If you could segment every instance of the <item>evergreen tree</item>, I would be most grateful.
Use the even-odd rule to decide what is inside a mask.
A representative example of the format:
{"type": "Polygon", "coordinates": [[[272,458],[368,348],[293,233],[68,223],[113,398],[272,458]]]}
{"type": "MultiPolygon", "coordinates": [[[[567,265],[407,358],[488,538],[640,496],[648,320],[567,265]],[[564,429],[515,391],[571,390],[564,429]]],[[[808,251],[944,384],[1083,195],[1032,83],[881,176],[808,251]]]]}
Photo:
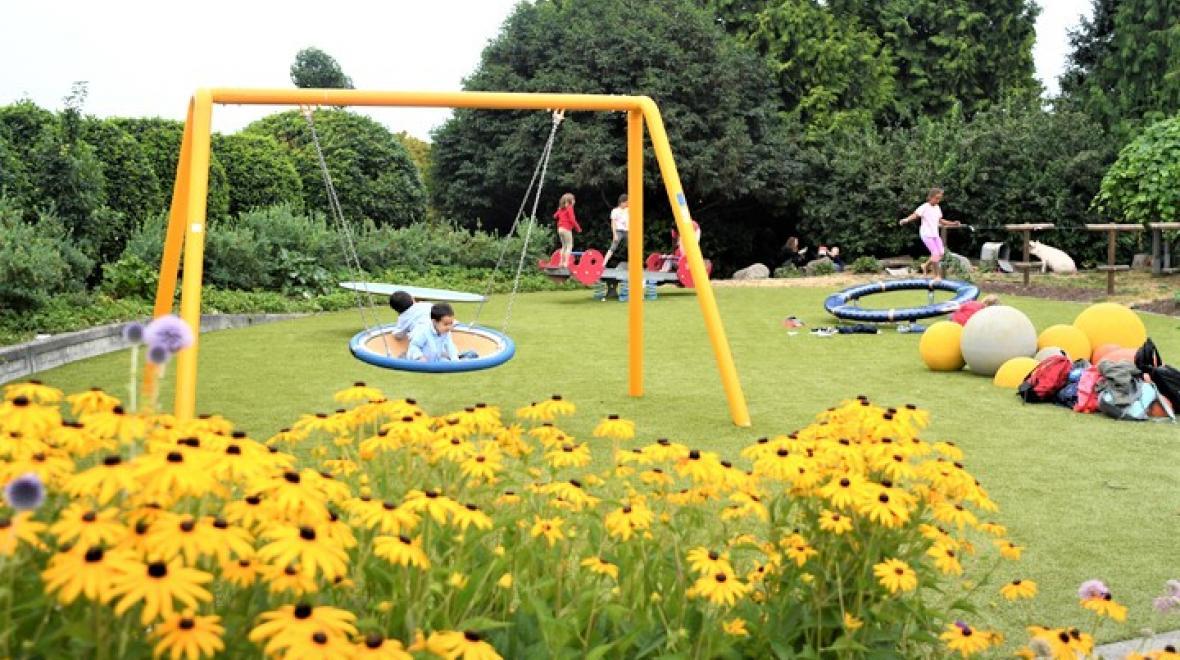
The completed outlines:
{"type": "Polygon", "coordinates": [[[301,88],[318,88],[353,89],[353,84],[351,78],[345,75],[337,61],[325,52],[315,47],[309,47],[298,52],[295,60],[290,69],[290,77],[295,86],[301,88]]]}

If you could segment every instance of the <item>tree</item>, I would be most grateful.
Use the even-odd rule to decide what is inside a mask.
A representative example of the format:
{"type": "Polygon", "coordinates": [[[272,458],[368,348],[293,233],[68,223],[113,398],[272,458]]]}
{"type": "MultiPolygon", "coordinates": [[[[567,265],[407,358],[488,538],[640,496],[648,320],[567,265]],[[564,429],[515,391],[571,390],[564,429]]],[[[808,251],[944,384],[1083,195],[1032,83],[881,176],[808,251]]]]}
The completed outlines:
{"type": "Polygon", "coordinates": [[[1032,49],[1035,38],[1035,22],[1039,9],[1033,0],[864,0],[831,0],[827,5],[839,21],[855,20],[877,36],[891,54],[897,67],[896,90],[901,121],[910,123],[923,116],[944,114],[957,104],[968,118],[984,108],[1011,97],[1036,98],[1042,89],[1034,76],[1032,49]]]}
{"type": "Polygon", "coordinates": [[[1171,222],[1180,221],[1180,115],[1152,124],[1121,150],[1117,160],[1102,179],[1100,192],[1095,199],[1095,206],[1118,221],[1141,223],[1152,221],[1171,222]]]}
{"type": "Polygon", "coordinates": [[[419,139],[402,130],[394,135],[406,150],[419,172],[425,188],[429,193],[431,189],[430,174],[432,167],[431,143],[419,139]]]}
{"type": "Polygon", "coordinates": [[[82,126],[82,136],[85,142],[93,147],[101,165],[104,182],[104,203],[124,215],[136,225],[150,214],[157,213],[164,209],[164,198],[160,183],[150,160],[138,140],[112,120],[92,118],[84,119],[82,126]]]}
{"type": "Polygon", "coordinates": [[[53,113],[38,106],[27,99],[0,108],[0,192],[12,198],[18,208],[32,209],[34,192],[31,172],[33,148],[41,138],[41,134],[57,124],[57,120],[53,113]]]}
{"type": "Polygon", "coordinates": [[[229,199],[229,215],[236,218],[242,213],[251,209],[279,204],[287,204],[296,214],[303,209],[303,183],[289,152],[283,149],[272,136],[241,133],[227,136],[215,135],[213,139],[214,151],[224,165],[230,182],[229,199]]]}
{"type": "Polygon", "coordinates": [[[894,68],[892,56],[875,34],[866,31],[855,21],[839,20],[823,5],[814,0],[785,0],[757,3],[734,0],[711,0],[710,4],[726,29],[767,57],[776,72],[783,106],[804,126],[813,140],[828,132],[881,122],[894,113],[894,68]]]}
{"type": "Polygon", "coordinates": [[[1094,0],[1092,18],[1084,19],[1079,29],[1070,33],[1072,49],[1067,69],[1061,80],[1063,104],[1083,110],[1127,140],[1139,127],[1180,112],[1180,6],[1173,0],[1094,0]]]}
{"type": "MultiPolygon", "coordinates": [[[[422,219],[425,215],[425,192],[417,170],[405,148],[385,127],[370,118],[344,110],[317,110],[314,119],[326,162],[346,216],[351,219],[369,218],[380,224],[403,226],[422,219]]],[[[305,208],[328,211],[328,201],[319,163],[306,120],[297,109],[271,115],[255,122],[243,129],[243,134],[268,136],[286,150],[300,175],[305,208]]]]}
{"type": "MultiPolygon", "coordinates": [[[[463,84],[467,90],[548,91],[649,95],[659,104],[694,217],[704,225],[703,248],[711,257],[732,263],[747,259],[776,239],[799,165],[793,155],[797,150],[780,120],[775,81],[761,58],[726,35],[712,15],[691,0],[568,2],[543,0],[519,5],[481,56],[479,67],[463,84]]],[[[433,135],[434,198],[440,211],[464,224],[504,231],[510,226],[551,126],[548,113],[460,110],[433,135]]],[[[626,116],[621,113],[573,113],[568,113],[559,129],[539,214],[547,220],[562,192],[575,192],[582,217],[603,218],[626,187],[626,116]]],[[[670,209],[649,153],[645,180],[649,245],[670,247],[670,209]]],[[[606,221],[587,223],[589,234],[582,241],[601,245],[609,235],[606,221]]]]}
{"type": "MultiPolygon", "coordinates": [[[[164,207],[170,207],[177,167],[184,128],[184,122],[159,118],[111,118],[112,122],[132,135],[140,144],[160,183],[164,207]]],[[[208,176],[207,205],[206,216],[211,219],[228,218],[230,203],[229,182],[225,167],[216,153],[212,153],[208,176]]]]}
{"type": "Polygon", "coordinates": [[[319,88],[352,89],[353,85],[351,78],[345,75],[337,61],[325,52],[315,47],[309,47],[299,51],[290,69],[290,77],[295,86],[301,88],[319,88]]]}

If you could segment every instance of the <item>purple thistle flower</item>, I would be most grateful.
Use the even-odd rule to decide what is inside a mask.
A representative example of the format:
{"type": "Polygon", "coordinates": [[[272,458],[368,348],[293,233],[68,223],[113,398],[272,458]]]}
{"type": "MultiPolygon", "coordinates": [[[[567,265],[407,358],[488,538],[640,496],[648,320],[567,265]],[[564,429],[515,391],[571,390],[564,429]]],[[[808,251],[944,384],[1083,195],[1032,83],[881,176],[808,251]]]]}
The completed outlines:
{"type": "Polygon", "coordinates": [[[1153,602],[1153,608],[1158,612],[1162,614],[1167,614],[1180,603],[1175,596],[1162,596],[1154,599],[1153,602]]]}
{"type": "Polygon", "coordinates": [[[24,511],[36,509],[41,505],[45,497],[45,488],[39,476],[34,473],[27,473],[10,481],[4,488],[4,495],[10,507],[17,511],[24,511]]]}
{"type": "Polygon", "coordinates": [[[122,334],[123,338],[127,341],[134,344],[138,344],[144,341],[145,326],[141,323],[137,322],[130,322],[123,327],[122,334]]]}
{"type": "Polygon", "coordinates": [[[149,346],[147,354],[148,361],[156,365],[163,365],[169,360],[172,354],[167,348],[162,345],[149,346]]]}
{"type": "Polygon", "coordinates": [[[1180,580],[1172,579],[1167,581],[1165,585],[1168,595],[1176,598],[1180,598],[1180,580]]]}
{"type": "Polygon", "coordinates": [[[144,337],[147,344],[152,347],[161,346],[171,353],[175,353],[191,345],[194,339],[193,334],[187,323],[178,317],[170,314],[155,319],[145,328],[144,337]]]}
{"type": "Polygon", "coordinates": [[[1080,599],[1085,600],[1095,598],[1103,598],[1110,593],[1106,585],[1100,580],[1086,580],[1081,584],[1078,591],[1078,595],[1080,599]]]}

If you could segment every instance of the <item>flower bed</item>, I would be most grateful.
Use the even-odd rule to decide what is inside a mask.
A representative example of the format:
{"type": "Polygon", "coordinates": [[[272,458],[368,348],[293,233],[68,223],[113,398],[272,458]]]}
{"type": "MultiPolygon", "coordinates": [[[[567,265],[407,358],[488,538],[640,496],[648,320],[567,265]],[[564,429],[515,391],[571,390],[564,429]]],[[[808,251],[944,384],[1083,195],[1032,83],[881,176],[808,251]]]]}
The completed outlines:
{"type": "MultiPolygon", "coordinates": [[[[335,394],[336,412],[305,415],[270,439],[251,439],[218,415],[188,421],[126,410],[115,399],[96,389],[67,396],[49,386],[27,383],[7,387],[0,409],[0,471],[10,509],[0,532],[1,579],[9,586],[0,604],[3,656],[76,654],[87,657],[200,656],[353,657],[638,657],[673,654],[689,657],[857,656],[868,653],[899,657],[971,655],[1003,644],[1002,636],[957,619],[965,569],[979,574],[978,590],[999,562],[1019,559],[1022,550],[991,517],[998,507],[962,464],[962,452],[952,444],[919,438],[929,416],[913,407],[881,408],[862,398],[841,403],[795,433],[756,440],[734,464],[714,452],[637,431],[634,423],[608,415],[588,439],[569,436],[558,425],[576,406],[558,396],[516,410],[514,423],[492,404],[431,416],[413,399],[392,400],[362,383],[335,394]]],[[[1032,628],[1028,654],[1047,650],[1064,658],[1092,652],[1092,637],[1075,629],[1032,628]]],[[[1099,616],[1121,618],[1126,613],[1101,583],[1083,585],[1082,604],[1099,616]]],[[[1000,588],[1009,601],[1035,597],[1036,583],[1019,579],[1000,588]]]]}

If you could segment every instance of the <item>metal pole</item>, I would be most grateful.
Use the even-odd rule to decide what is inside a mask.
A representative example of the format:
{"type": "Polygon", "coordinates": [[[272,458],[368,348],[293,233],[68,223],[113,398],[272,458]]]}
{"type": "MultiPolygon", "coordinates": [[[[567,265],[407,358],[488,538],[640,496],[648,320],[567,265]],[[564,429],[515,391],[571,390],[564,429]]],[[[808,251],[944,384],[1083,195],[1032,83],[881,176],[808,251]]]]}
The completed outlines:
{"type": "Polygon", "coordinates": [[[644,143],[643,112],[636,110],[628,111],[628,204],[629,220],[627,253],[630,294],[628,302],[629,328],[629,370],[628,393],[635,398],[644,394],[644,335],[644,286],[643,281],[644,263],[643,252],[644,210],[643,189],[644,155],[643,151],[644,143]]]}

